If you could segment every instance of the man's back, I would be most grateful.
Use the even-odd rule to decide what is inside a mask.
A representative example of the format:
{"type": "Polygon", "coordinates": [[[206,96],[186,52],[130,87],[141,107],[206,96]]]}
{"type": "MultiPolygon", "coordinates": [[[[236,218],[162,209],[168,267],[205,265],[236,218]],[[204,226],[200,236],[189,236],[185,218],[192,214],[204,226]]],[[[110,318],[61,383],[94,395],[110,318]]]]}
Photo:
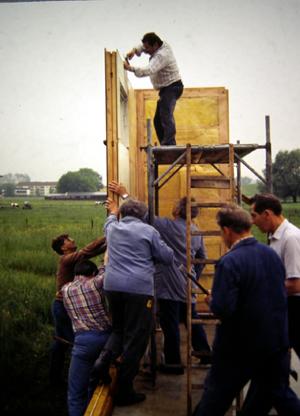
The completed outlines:
{"type": "Polygon", "coordinates": [[[216,267],[216,273],[212,293],[211,310],[221,318],[222,324],[217,328],[216,348],[239,352],[274,352],[288,346],[286,294],[284,284],[285,273],[284,268],[278,256],[271,248],[259,243],[253,237],[241,241],[222,257],[216,267]]]}

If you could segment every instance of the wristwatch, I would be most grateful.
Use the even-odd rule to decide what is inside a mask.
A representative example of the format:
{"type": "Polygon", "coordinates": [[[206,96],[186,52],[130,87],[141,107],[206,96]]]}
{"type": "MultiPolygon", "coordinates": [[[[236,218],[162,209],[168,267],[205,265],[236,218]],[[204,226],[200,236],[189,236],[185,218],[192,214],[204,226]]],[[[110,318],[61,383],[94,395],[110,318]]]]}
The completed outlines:
{"type": "Polygon", "coordinates": [[[122,195],[121,196],[123,200],[128,198],[129,196],[130,195],[126,193],[122,195]]]}

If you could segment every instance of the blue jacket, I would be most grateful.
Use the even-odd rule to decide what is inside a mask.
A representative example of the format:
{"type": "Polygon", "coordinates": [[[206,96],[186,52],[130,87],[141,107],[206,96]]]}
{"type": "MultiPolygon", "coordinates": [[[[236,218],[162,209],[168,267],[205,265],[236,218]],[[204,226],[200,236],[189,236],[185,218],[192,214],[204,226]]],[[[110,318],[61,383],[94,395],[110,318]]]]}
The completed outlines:
{"type": "MultiPolygon", "coordinates": [[[[158,299],[165,299],[177,301],[186,302],[187,294],[187,277],[179,270],[179,266],[182,264],[186,267],[187,260],[186,251],[186,220],[181,218],[173,219],[156,217],[154,221],[153,225],[159,232],[162,238],[174,251],[174,262],[169,266],[162,264],[157,264],[155,275],[155,281],[156,295],[158,299]]],[[[191,240],[191,254],[192,258],[205,258],[206,254],[202,236],[193,236],[191,240]]],[[[197,266],[191,270],[195,277],[199,277],[203,269],[204,265],[195,265],[197,266]]],[[[192,232],[199,229],[192,223],[192,232]]]]}
{"type": "Polygon", "coordinates": [[[211,311],[221,319],[221,324],[217,326],[214,344],[214,351],[222,353],[230,352],[237,355],[248,353],[271,353],[288,347],[287,312],[286,292],[284,283],[285,277],[284,267],[280,259],[273,249],[260,243],[254,238],[249,238],[241,241],[220,259],[216,266],[215,276],[212,291],[211,311]]]}
{"type": "Polygon", "coordinates": [[[159,233],[153,227],[134,217],[127,216],[118,221],[115,215],[109,215],[104,226],[105,235],[107,240],[108,256],[108,262],[105,272],[104,289],[110,291],[117,291],[154,296],[154,278],[155,262],[161,262],[168,265],[173,262],[173,250],[166,245],[162,240],[159,233]]]}

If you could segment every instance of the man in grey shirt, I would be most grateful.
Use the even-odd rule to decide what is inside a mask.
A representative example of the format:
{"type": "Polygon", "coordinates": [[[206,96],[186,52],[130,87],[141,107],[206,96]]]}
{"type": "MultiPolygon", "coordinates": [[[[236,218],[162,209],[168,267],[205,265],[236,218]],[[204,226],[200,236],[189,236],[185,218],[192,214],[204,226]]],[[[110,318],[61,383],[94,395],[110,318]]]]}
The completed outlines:
{"type": "Polygon", "coordinates": [[[166,42],[161,40],[155,33],[151,32],[144,35],[142,40],[142,44],[134,48],[127,54],[127,58],[124,64],[124,68],[128,71],[132,72],[138,77],[144,77],[149,76],[154,88],[159,91],[159,98],[154,119],[154,124],[157,136],[161,145],[176,145],[175,137],[176,129],[174,117],[174,113],[176,102],[182,94],[183,90],[183,86],[177,64],[171,48],[166,42]],[[127,60],[132,59],[135,55],[139,56],[143,53],[150,55],[149,64],[143,68],[130,65],[127,60]]]}
{"type": "MultiPolygon", "coordinates": [[[[162,217],[155,217],[153,225],[159,232],[162,238],[168,246],[172,248],[174,252],[174,261],[170,264],[159,263],[156,265],[155,278],[155,295],[158,301],[159,315],[160,323],[164,336],[164,363],[159,367],[162,372],[174,374],[183,374],[184,370],[181,360],[180,347],[180,334],[179,325],[182,320],[186,324],[186,313],[187,283],[186,276],[178,269],[182,263],[185,267],[187,262],[186,253],[186,198],[184,197],[175,203],[172,213],[173,219],[162,217]]],[[[200,364],[210,364],[211,360],[211,353],[204,328],[199,324],[192,324],[192,345],[195,353],[201,360],[200,364]]],[[[202,236],[192,236],[191,245],[191,254],[192,258],[205,258],[206,254],[202,236]]],[[[112,181],[108,186],[110,191],[114,192],[123,197],[128,195],[127,190],[122,184],[112,181]]],[[[192,273],[195,278],[199,278],[203,269],[203,265],[198,265],[192,267],[192,273]]],[[[199,212],[198,207],[192,207],[191,214],[192,218],[196,218],[199,212]]],[[[195,298],[192,307],[192,317],[196,319],[197,315],[195,307],[195,298]]],[[[192,223],[192,231],[198,230],[196,225],[192,223]]]]}

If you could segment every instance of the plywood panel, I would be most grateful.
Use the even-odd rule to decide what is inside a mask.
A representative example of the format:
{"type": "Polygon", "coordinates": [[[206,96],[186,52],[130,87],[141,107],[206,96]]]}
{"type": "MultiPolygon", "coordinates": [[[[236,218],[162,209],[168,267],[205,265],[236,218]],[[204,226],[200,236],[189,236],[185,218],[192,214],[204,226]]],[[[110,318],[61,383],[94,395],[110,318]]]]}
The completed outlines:
{"type": "MultiPolygon", "coordinates": [[[[107,182],[114,180],[124,183],[129,190],[131,189],[130,176],[131,178],[129,143],[130,145],[129,132],[129,108],[128,104],[129,84],[127,80],[127,76],[124,70],[122,60],[118,52],[111,52],[105,51],[106,90],[106,131],[107,153],[107,182]]],[[[115,198],[115,195],[109,195],[115,198]]]]}

